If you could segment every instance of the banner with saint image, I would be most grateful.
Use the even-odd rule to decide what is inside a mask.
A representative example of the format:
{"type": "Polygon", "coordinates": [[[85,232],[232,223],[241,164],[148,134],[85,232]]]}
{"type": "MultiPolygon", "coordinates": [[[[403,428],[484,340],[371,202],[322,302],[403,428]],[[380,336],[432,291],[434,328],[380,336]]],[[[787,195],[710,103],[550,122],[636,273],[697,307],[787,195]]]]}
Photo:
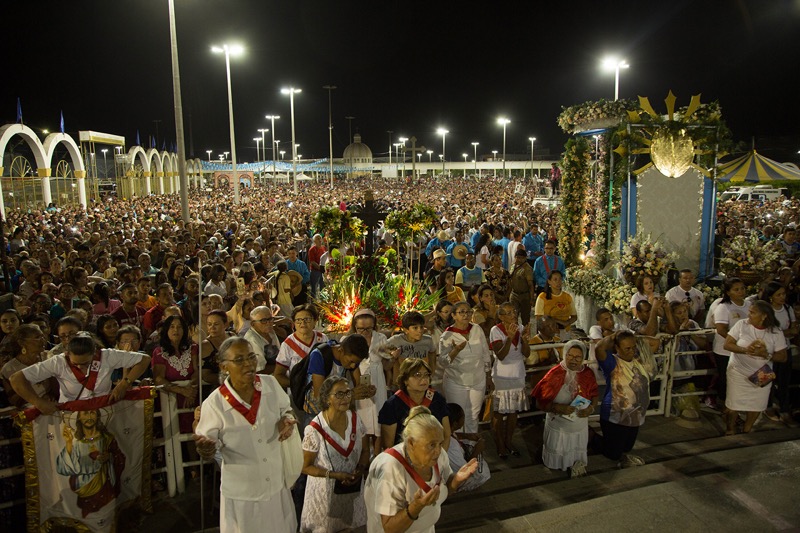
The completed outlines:
{"type": "Polygon", "coordinates": [[[28,532],[49,530],[54,526],[71,527],[77,531],[104,532],[116,530],[116,521],[122,509],[135,504],[145,511],[151,511],[150,497],[153,403],[151,387],[129,390],[124,400],[108,406],[108,396],[70,402],[59,405],[62,410],[52,415],[42,415],[35,408],[26,411],[18,417],[22,435],[25,472],[28,532]]]}

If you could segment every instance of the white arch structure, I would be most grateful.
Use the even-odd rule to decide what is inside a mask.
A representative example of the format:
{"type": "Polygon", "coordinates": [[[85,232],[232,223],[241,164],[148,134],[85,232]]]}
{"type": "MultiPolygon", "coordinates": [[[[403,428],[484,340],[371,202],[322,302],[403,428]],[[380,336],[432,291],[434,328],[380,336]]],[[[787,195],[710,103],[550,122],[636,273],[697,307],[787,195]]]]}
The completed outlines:
{"type": "MultiPolygon", "coordinates": [[[[13,137],[18,136],[22,137],[33,153],[37,175],[41,181],[42,195],[45,205],[51,203],[52,197],[50,183],[53,163],[52,159],[57,145],[62,142],[68,151],[73,167],[73,173],[78,182],[79,202],[85,211],[87,202],[85,183],[86,169],[77,144],[71,136],[63,133],[52,133],[47,136],[43,145],[37,135],[32,129],[22,124],[7,124],[0,127],[0,157],[5,153],[6,147],[13,137]]],[[[5,219],[5,208],[2,196],[2,187],[0,183],[0,212],[5,219]]],[[[0,165],[0,176],[4,170],[0,165]]]]}

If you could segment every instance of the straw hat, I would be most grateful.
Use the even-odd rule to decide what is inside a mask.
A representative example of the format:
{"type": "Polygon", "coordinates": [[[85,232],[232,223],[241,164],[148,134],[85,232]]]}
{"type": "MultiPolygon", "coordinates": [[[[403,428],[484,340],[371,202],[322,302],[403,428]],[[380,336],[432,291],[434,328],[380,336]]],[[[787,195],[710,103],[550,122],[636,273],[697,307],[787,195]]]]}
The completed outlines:
{"type": "Polygon", "coordinates": [[[440,230],[436,235],[438,240],[440,241],[444,241],[448,240],[449,235],[448,234],[445,230],[440,230]]]}
{"type": "Polygon", "coordinates": [[[303,279],[301,274],[296,271],[292,270],[288,270],[287,273],[290,277],[292,286],[291,291],[292,296],[295,297],[299,295],[302,290],[302,285],[303,279]]]}
{"type": "Polygon", "coordinates": [[[465,260],[467,253],[467,249],[465,245],[459,244],[454,247],[452,253],[453,257],[458,260],[465,260]]]}

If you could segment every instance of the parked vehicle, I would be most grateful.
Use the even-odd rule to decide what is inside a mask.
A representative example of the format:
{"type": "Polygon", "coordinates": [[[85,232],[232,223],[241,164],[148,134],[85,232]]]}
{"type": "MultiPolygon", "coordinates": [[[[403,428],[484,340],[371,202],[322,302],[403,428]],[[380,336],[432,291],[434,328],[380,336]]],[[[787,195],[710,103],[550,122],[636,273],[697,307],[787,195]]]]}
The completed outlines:
{"type": "Polygon", "coordinates": [[[783,197],[788,198],[791,196],[788,188],[776,188],[769,185],[759,185],[754,187],[732,187],[723,192],[720,198],[720,202],[731,201],[756,201],[761,202],[779,199],[783,197]]]}

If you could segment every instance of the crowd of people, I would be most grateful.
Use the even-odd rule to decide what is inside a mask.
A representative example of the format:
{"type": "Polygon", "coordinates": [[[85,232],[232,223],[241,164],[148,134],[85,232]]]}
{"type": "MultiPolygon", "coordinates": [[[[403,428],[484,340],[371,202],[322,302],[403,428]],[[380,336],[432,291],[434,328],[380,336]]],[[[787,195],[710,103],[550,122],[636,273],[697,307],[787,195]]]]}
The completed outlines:
{"type": "MultiPolygon", "coordinates": [[[[629,468],[644,462],[630,453],[647,412],[660,334],[714,328],[713,340],[701,335],[684,337],[692,346],[709,350],[718,372],[715,387],[728,434],[750,431],[761,413],[793,425],[791,341],[799,329],[793,305],[800,303],[795,283],[800,255],[794,224],[800,217],[799,201],[720,204],[718,247],[734,235],[757,233],[761,240],[777,240],[785,252],[781,265],[754,296],[739,278],[725,278],[722,298],[707,309],[692,271],[681,271],[678,285],[661,296],[654,280],[643,276],[631,301],[632,322],[618,325],[609,310],[599,309],[596,324],[579,324],[563,261],[557,254],[557,205],[533,204],[518,183],[490,178],[464,186],[462,178],[438,178],[415,184],[358,178],[337,185],[305,184],[297,196],[280,184],[243,189],[240,207],[226,189],[191,191],[191,222],[181,221],[178,197],[171,195],[128,199],[110,198],[89,207],[8,212],[4,282],[8,293],[0,310],[0,402],[21,408],[31,405],[49,415],[63,402],[107,393],[116,401],[135,383],[151,383],[177,398],[179,407],[198,408],[180,419],[181,432],[196,434],[190,452],[220,463],[222,470],[220,520],[223,531],[254,531],[263,512],[274,519],[274,531],[334,531],[366,525],[369,531],[432,531],[449,492],[475,489],[489,478],[479,422],[489,420],[498,460],[520,455],[513,442],[519,414],[534,408],[545,412],[542,460],[547,467],[577,476],[586,474],[590,447],[629,468]],[[345,336],[326,335],[314,298],[326,284],[327,236],[315,233],[313,215],[323,206],[359,209],[365,189],[371,189],[383,210],[402,210],[421,202],[436,208],[439,219],[415,242],[396,243],[393,233],[379,225],[374,236],[377,252],[392,247],[440,300],[431,313],[406,312],[397,331],[380,329],[374,309],[358,309],[345,336]],[[591,433],[587,418],[598,411],[603,438],[591,433]],[[588,360],[595,359],[606,383],[603,395],[588,360]]],[[[342,246],[343,253],[361,254],[363,241],[342,246]]]]}

